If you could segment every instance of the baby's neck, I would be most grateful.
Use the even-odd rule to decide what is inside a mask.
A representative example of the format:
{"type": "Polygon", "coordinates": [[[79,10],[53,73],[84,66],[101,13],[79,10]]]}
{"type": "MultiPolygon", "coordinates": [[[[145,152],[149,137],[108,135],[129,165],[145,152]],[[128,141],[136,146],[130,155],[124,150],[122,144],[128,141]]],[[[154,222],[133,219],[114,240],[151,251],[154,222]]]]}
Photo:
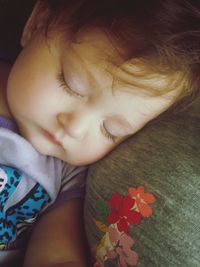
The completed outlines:
{"type": "Polygon", "coordinates": [[[7,117],[12,118],[12,116],[9,110],[8,104],[7,101],[6,91],[7,83],[8,76],[11,68],[11,65],[7,63],[1,62],[0,63],[0,115],[6,116],[7,117]]]}

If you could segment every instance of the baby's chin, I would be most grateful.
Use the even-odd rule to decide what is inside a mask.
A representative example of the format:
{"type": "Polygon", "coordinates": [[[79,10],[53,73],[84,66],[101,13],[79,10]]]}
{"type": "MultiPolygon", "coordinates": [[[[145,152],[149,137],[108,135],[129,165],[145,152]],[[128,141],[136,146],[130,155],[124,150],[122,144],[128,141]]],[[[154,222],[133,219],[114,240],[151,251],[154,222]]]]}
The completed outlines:
{"type": "Polygon", "coordinates": [[[33,147],[41,154],[45,156],[48,156],[53,157],[67,163],[71,165],[80,166],[86,165],[86,162],[83,160],[79,160],[75,157],[70,157],[66,151],[61,147],[55,147],[50,144],[41,144],[41,145],[37,143],[36,144],[32,143],[33,147]]]}
{"type": "MultiPolygon", "coordinates": [[[[49,156],[57,158],[61,160],[66,161],[66,155],[65,155],[64,154],[61,147],[56,147],[58,146],[50,144],[47,142],[35,142],[35,140],[29,140],[34,148],[40,153],[45,156],[49,156]]],[[[66,151],[65,153],[66,154],[66,151]]]]}

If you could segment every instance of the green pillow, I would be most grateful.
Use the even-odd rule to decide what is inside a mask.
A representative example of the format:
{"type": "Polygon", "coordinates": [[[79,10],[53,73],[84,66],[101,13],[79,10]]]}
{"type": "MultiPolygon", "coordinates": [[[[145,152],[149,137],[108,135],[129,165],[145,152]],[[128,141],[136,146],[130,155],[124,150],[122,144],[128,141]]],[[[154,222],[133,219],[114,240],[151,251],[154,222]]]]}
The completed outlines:
{"type": "Polygon", "coordinates": [[[161,267],[194,267],[200,266],[200,166],[199,162],[200,156],[200,101],[198,100],[184,111],[174,114],[162,116],[148,125],[121,145],[108,156],[90,167],[87,182],[85,204],[85,226],[93,262],[97,262],[95,266],[104,266],[109,267],[116,266],[161,267]]]}

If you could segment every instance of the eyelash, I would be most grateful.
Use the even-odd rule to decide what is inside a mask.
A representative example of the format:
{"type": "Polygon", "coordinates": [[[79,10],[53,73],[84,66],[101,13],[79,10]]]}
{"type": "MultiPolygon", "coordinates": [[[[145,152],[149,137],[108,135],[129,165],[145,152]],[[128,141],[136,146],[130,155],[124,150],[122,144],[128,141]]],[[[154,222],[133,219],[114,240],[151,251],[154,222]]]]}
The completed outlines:
{"type": "Polygon", "coordinates": [[[101,130],[105,137],[106,137],[110,140],[115,143],[117,141],[117,137],[109,133],[106,129],[104,125],[104,122],[101,126],[101,130]]]}
{"type": "Polygon", "coordinates": [[[59,83],[59,86],[63,88],[65,91],[66,92],[71,96],[79,97],[83,97],[83,96],[76,92],[71,89],[66,82],[64,76],[62,72],[57,75],[57,79],[59,83]]]}

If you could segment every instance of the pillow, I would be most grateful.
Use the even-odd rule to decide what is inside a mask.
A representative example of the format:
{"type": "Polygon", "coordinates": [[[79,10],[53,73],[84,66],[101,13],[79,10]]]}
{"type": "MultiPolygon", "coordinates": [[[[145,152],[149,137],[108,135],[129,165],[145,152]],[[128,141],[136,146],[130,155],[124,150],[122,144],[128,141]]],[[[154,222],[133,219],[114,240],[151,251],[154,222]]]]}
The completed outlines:
{"type": "Polygon", "coordinates": [[[122,266],[154,267],[158,266],[167,267],[177,266],[186,267],[192,267],[199,266],[200,258],[200,168],[199,160],[200,156],[200,101],[198,100],[184,111],[174,114],[161,116],[122,144],[108,156],[90,167],[87,180],[85,203],[85,226],[93,262],[97,262],[94,266],[103,266],[107,267],[122,266]]]}

